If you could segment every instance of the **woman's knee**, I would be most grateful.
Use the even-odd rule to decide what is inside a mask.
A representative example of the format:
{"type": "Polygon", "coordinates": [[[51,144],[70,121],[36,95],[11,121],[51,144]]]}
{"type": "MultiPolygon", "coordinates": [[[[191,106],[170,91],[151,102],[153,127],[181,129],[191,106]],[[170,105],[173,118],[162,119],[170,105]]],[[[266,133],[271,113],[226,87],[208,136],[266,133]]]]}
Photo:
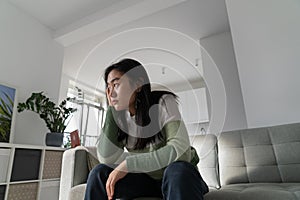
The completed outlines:
{"type": "Polygon", "coordinates": [[[187,162],[183,161],[178,161],[170,164],[166,169],[164,173],[164,177],[167,177],[180,178],[178,179],[182,178],[186,179],[189,175],[193,175],[194,172],[195,174],[195,170],[197,170],[193,165],[187,162]]]}
{"type": "Polygon", "coordinates": [[[108,166],[104,164],[100,164],[96,166],[90,171],[89,175],[89,179],[94,178],[98,178],[98,177],[102,179],[104,178],[108,178],[109,175],[112,170],[113,169],[108,166]]]}
{"type": "Polygon", "coordinates": [[[165,191],[173,187],[177,189],[178,191],[181,189],[201,194],[204,194],[208,192],[208,188],[206,184],[202,178],[197,168],[191,164],[187,162],[181,161],[176,161],[178,162],[171,163],[166,169],[164,173],[162,189],[165,191]],[[185,188],[188,186],[190,188],[185,188]]]}

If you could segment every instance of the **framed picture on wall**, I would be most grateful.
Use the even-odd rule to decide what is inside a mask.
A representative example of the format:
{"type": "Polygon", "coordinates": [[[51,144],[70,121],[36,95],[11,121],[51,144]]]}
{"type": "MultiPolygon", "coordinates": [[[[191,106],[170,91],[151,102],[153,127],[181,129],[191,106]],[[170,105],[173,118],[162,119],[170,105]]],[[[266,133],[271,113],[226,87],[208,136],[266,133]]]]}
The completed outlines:
{"type": "Polygon", "coordinates": [[[0,83],[0,142],[8,143],[12,140],[14,125],[14,121],[16,109],[16,89],[10,86],[5,85],[0,83]]]}

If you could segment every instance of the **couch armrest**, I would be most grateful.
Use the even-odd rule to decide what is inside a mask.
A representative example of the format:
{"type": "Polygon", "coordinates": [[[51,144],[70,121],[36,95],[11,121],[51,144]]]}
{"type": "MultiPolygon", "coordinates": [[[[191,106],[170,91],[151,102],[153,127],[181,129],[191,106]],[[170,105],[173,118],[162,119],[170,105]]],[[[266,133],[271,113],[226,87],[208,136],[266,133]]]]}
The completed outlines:
{"type": "Polygon", "coordinates": [[[69,192],[71,188],[75,186],[86,182],[88,175],[89,171],[88,168],[87,155],[88,149],[84,147],[80,146],[78,146],[78,147],[66,150],[63,155],[62,165],[62,169],[60,183],[60,189],[59,200],[64,200],[68,199],[69,192]]]}

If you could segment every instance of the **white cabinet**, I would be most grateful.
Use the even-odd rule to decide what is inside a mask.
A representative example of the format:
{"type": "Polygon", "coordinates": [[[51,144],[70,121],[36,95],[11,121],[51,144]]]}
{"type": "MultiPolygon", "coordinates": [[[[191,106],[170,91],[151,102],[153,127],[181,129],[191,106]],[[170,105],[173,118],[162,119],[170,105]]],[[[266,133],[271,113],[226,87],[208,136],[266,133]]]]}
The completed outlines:
{"type": "Polygon", "coordinates": [[[29,200],[42,199],[53,200],[57,200],[59,193],[59,184],[61,171],[62,157],[65,149],[61,148],[41,146],[16,144],[4,143],[0,143],[0,183],[0,200],[12,200],[16,199],[29,200]]]}
{"type": "Polygon", "coordinates": [[[198,88],[196,89],[179,92],[177,94],[179,98],[179,101],[180,109],[183,119],[186,124],[199,123],[204,123],[209,121],[208,111],[206,93],[206,88],[198,88]]]}

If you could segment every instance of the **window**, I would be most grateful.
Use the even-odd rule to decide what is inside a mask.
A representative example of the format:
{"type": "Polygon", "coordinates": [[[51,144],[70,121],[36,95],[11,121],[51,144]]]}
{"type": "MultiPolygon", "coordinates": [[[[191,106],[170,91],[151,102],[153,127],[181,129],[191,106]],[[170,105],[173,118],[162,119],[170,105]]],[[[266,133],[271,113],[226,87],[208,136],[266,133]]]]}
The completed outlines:
{"type": "Polygon", "coordinates": [[[104,111],[107,106],[106,101],[105,93],[100,91],[92,91],[87,89],[83,90],[76,86],[70,86],[68,90],[67,96],[73,98],[73,101],[68,102],[69,106],[77,108],[77,112],[74,113],[67,123],[67,127],[65,132],[69,133],[77,129],[79,130],[79,134],[82,146],[95,146],[98,137],[102,128],[104,120],[104,111]]]}

